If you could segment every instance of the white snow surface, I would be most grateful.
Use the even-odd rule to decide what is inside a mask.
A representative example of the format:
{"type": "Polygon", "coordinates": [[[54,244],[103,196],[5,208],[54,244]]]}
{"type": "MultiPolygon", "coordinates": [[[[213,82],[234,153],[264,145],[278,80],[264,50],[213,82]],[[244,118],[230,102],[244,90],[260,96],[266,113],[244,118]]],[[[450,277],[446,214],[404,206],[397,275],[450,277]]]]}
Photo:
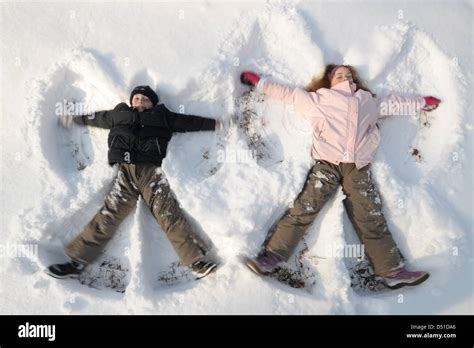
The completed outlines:
{"type": "Polygon", "coordinates": [[[38,257],[29,258],[0,255],[0,314],[473,314],[473,120],[472,116],[473,2],[451,1],[390,1],[292,1],[94,2],[1,2],[1,207],[0,242],[3,246],[38,245],[38,257]],[[89,288],[73,280],[56,281],[42,272],[49,263],[64,261],[63,247],[78,234],[102,204],[117,171],[107,164],[107,130],[78,127],[68,132],[58,127],[55,107],[65,99],[85,102],[93,110],[111,109],[121,101],[127,102],[132,86],[149,83],[169,109],[217,119],[235,114],[234,99],[247,89],[239,82],[240,71],[250,69],[291,85],[304,86],[330,62],[353,64],[378,96],[391,92],[407,95],[434,95],[443,100],[440,107],[428,115],[431,127],[422,127],[418,119],[396,115],[380,122],[382,140],[371,171],[380,191],[388,224],[410,268],[430,271],[431,277],[421,286],[380,293],[360,294],[352,290],[346,261],[339,257],[322,257],[333,246],[359,242],[344,210],[342,189],[320,212],[306,239],[318,282],[311,291],[294,289],[258,278],[241,263],[241,255],[256,255],[268,229],[299,194],[312,162],[310,154],[311,137],[303,120],[279,103],[268,99],[257,110],[265,124],[272,159],[264,165],[254,160],[238,163],[216,161],[219,145],[230,151],[249,150],[246,137],[234,126],[223,142],[215,132],[176,134],[172,140],[162,168],[184,210],[192,217],[193,224],[211,239],[223,264],[215,274],[202,280],[171,287],[157,287],[157,275],[178,259],[165,235],[141,199],[104,252],[103,258],[116,258],[130,269],[126,293],[89,288]],[[78,170],[63,143],[67,136],[81,136],[89,157],[85,170],[78,170]],[[416,147],[422,159],[409,153],[416,147]]]}

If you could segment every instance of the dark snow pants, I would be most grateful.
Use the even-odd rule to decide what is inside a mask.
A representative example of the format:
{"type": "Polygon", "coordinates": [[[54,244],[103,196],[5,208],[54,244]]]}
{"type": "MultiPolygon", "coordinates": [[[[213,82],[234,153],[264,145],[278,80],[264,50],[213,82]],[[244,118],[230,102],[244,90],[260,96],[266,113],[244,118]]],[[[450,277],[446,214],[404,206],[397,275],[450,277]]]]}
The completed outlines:
{"type": "Polygon", "coordinates": [[[119,171],[112,188],[105,200],[104,204],[85,228],[65,249],[66,254],[73,259],[88,263],[97,258],[107,243],[114,235],[121,223],[135,206],[140,194],[163,230],[183,263],[187,266],[201,258],[210,248],[206,243],[193,229],[180,207],[160,167],[150,164],[119,164],[119,171]]]}
{"type": "Polygon", "coordinates": [[[382,275],[399,266],[402,261],[402,257],[389,230],[381,209],[382,203],[376,187],[371,179],[370,164],[358,170],[354,163],[342,163],[338,165],[325,161],[319,160],[312,168],[308,175],[303,189],[294,202],[269,233],[264,248],[280,256],[283,260],[287,261],[294,251],[310,225],[315,219],[318,213],[335,192],[341,183],[345,195],[344,204],[348,215],[364,247],[366,255],[373,264],[375,274],[382,275]]]}

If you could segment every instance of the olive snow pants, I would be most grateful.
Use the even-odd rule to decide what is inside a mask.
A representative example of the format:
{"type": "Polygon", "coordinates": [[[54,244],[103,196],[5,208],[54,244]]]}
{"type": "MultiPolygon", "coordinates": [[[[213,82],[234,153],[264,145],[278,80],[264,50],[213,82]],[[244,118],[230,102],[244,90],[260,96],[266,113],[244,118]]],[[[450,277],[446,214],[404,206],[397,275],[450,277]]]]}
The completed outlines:
{"type": "Polygon", "coordinates": [[[310,225],[315,219],[318,213],[335,192],[341,183],[345,195],[344,204],[347,214],[364,246],[365,252],[372,264],[376,275],[382,275],[400,266],[402,257],[389,230],[381,209],[382,203],[376,187],[371,179],[370,164],[358,170],[354,163],[341,163],[337,165],[326,161],[318,160],[309,172],[303,189],[292,205],[280,219],[269,233],[263,249],[272,252],[287,261],[294,251],[310,225]]]}
{"type": "Polygon", "coordinates": [[[135,206],[140,194],[155,218],[161,226],[184,265],[189,265],[198,260],[210,249],[206,242],[196,234],[180,207],[160,167],[152,164],[121,164],[119,166],[119,171],[112,188],[105,200],[104,204],[85,228],[65,249],[66,254],[73,259],[83,262],[89,263],[96,259],[108,242],[114,235],[121,223],[135,206]]]}

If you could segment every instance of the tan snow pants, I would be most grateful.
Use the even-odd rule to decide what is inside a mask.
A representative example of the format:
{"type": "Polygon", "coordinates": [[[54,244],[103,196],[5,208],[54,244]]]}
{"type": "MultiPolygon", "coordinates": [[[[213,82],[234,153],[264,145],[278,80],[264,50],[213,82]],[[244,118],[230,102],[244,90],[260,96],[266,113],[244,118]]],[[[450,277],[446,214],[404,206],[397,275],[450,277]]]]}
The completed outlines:
{"type": "Polygon", "coordinates": [[[371,179],[370,164],[358,170],[354,163],[342,163],[338,165],[325,161],[319,160],[312,168],[308,175],[303,189],[294,202],[269,233],[264,248],[280,256],[283,260],[287,261],[294,251],[310,225],[315,219],[319,211],[335,192],[341,183],[345,197],[344,204],[348,215],[364,247],[365,253],[373,264],[375,274],[382,275],[399,266],[402,261],[402,257],[389,230],[381,209],[382,203],[376,187],[371,179]]]}
{"type": "Polygon", "coordinates": [[[167,236],[184,265],[189,265],[199,259],[210,249],[204,240],[196,234],[180,207],[160,167],[152,164],[121,164],[119,166],[119,171],[112,188],[105,200],[104,204],[85,228],[65,249],[66,254],[73,259],[89,263],[96,259],[108,242],[114,235],[121,223],[136,205],[140,194],[167,236]]]}

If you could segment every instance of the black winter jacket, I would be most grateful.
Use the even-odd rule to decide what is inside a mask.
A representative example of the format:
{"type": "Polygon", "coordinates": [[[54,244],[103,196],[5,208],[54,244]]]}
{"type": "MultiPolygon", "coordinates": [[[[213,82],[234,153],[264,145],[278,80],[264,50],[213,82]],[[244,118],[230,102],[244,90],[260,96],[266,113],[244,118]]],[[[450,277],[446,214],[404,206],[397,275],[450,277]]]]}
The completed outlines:
{"type": "Polygon", "coordinates": [[[162,161],[166,155],[167,147],[173,132],[205,131],[215,129],[215,120],[197,116],[174,113],[167,109],[163,104],[157,105],[152,109],[141,112],[131,108],[125,103],[120,103],[112,110],[96,112],[90,115],[77,116],[73,118],[74,122],[82,125],[86,125],[109,129],[108,144],[109,148],[108,155],[109,164],[120,163],[150,163],[161,165],[162,161]]]}

